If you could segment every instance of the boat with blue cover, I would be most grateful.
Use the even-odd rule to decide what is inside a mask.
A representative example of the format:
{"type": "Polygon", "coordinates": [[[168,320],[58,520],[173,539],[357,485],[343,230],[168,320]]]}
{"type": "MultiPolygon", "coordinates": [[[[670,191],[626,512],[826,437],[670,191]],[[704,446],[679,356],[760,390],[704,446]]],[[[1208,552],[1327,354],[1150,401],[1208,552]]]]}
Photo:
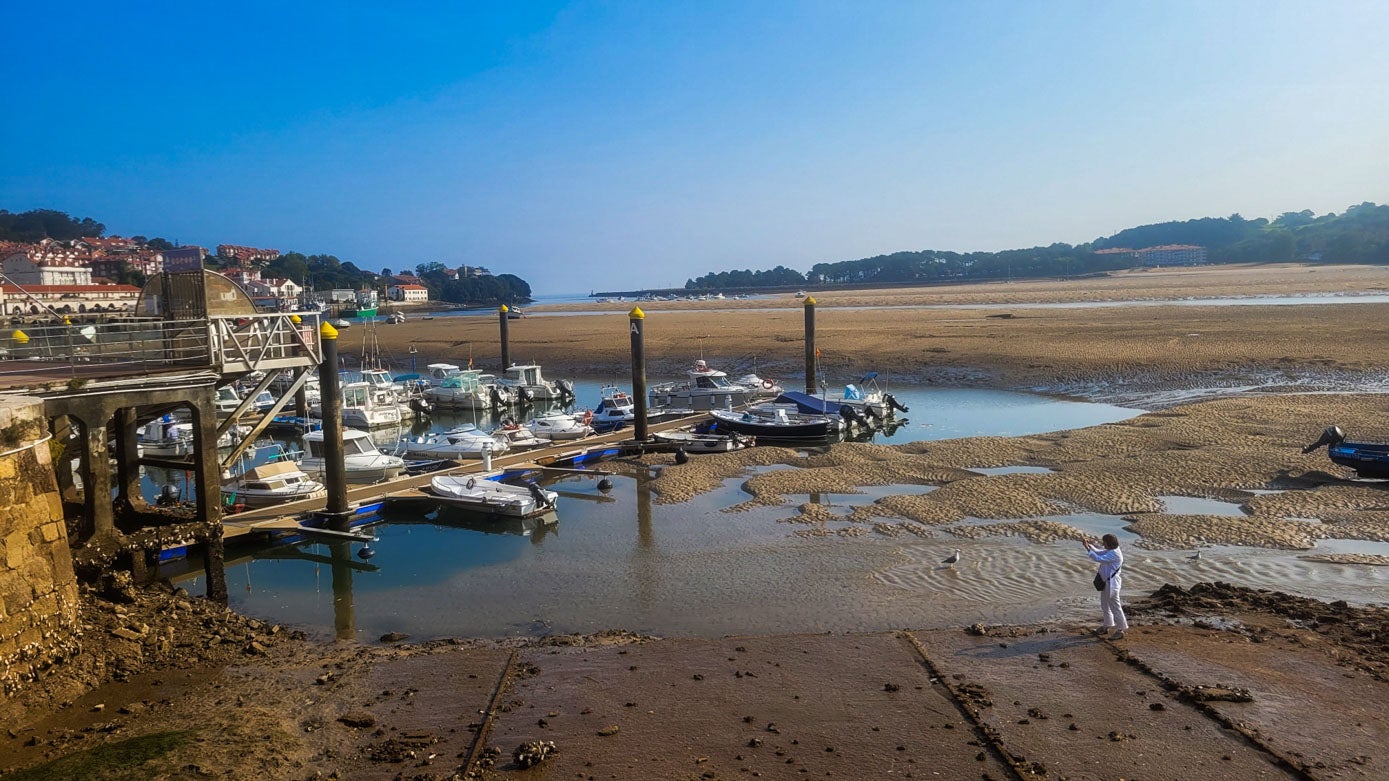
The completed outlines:
{"type": "Polygon", "coordinates": [[[1353,469],[1361,478],[1372,478],[1389,479],[1389,443],[1348,442],[1344,433],[1338,426],[1331,426],[1324,430],[1320,438],[1302,449],[1302,453],[1309,453],[1326,445],[1330,460],[1337,464],[1353,469]]]}

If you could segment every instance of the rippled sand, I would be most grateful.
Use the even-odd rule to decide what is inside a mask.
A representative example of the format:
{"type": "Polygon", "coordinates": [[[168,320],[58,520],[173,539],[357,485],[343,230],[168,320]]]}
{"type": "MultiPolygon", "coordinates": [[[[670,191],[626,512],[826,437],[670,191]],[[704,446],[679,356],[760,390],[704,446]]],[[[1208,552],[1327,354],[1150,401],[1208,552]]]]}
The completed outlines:
{"type": "Polygon", "coordinates": [[[1389,437],[1382,396],[1281,395],[1196,403],[1094,428],[1015,438],[988,437],[892,446],[846,443],[808,455],[788,448],[766,448],[695,458],[685,465],[666,464],[652,484],[663,502],[684,502],[756,466],[785,466],[749,476],[742,486],[751,498],[729,510],[784,505],[788,496],[806,494],[852,494],[867,486],[904,486],[903,491],[851,509],[847,515],[814,503],[800,504],[791,520],[809,526],[799,534],[821,536],[896,535],[916,526],[926,536],[934,526],[959,537],[1016,536],[1039,542],[1082,538],[1080,529],[1045,518],[1082,512],[1124,516],[1127,529],[1138,536],[1137,546],[1156,550],[1228,545],[1298,550],[1315,548],[1317,539],[1389,540],[1389,491],[1383,483],[1347,480],[1352,474],[1332,464],[1323,451],[1304,455],[1299,450],[1329,424],[1341,422],[1366,439],[1389,437]],[[1215,497],[1240,503],[1246,516],[1167,514],[1160,496],[1215,497]],[[968,469],[1011,465],[1044,466],[1053,472],[985,476],[968,469]],[[995,524],[959,523],[969,518],[1016,522],[995,524]],[[1257,489],[1278,489],[1283,493],[1255,495],[1257,489]],[[909,486],[939,486],[928,494],[909,486]]]}

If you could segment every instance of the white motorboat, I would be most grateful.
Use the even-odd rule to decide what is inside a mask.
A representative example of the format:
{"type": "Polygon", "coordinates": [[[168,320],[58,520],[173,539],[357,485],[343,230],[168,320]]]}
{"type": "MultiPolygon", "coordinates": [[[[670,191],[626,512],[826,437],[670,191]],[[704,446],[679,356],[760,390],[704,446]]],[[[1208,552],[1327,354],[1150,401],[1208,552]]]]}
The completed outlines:
{"type": "Polygon", "coordinates": [[[549,381],[544,379],[540,365],[518,365],[509,366],[498,383],[512,389],[518,403],[528,403],[538,401],[563,401],[574,398],[572,386],[568,381],[549,381]]]}
{"type": "Polygon", "coordinates": [[[671,450],[683,450],[689,453],[711,453],[728,452],[755,445],[755,437],[748,435],[741,435],[736,432],[724,435],[718,434],[708,434],[686,431],[670,431],[653,434],[652,440],[671,450]]]}
{"type": "Polygon", "coordinates": [[[339,329],[345,329],[351,327],[351,322],[344,318],[340,318],[329,321],[333,327],[339,329]]]}
{"type": "Polygon", "coordinates": [[[458,374],[461,370],[461,366],[445,363],[431,363],[426,366],[425,378],[429,380],[432,385],[436,385],[446,378],[458,374]]]}
{"type": "Polygon", "coordinates": [[[224,417],[234,412],[241,404],[242,398],[232,383],[215,388],[214,404],[218,415],[224,417]]]}
{"type": "Polygon", "coordinates": [[[192,423],[178,421],[172,414],[166,414],[147,423],[137,431],[137,446],[143,448],[144,452],[152,456],[173,457],[188,455],[192,451],[193,441],[192,423]]]}
{"type": "Polygon", "coordinates": [[[386,321],[389,324],[400,324],[405,322],[406,318],[404,314],[400,312],[394,312],[387,316],[386,321]]]}
{"type": "Polygon", "coordinates": [[[510,444],[507,438],[483,432],[471,424],[464,424],[448,431],[413,437],[405,437],[400,440],[400,446],[407,457],[414,459],[481,459],[486,452],[497,456],[509,451],[510,444]]]}
{"type": "Polygon", "coordinates": [[[281,460],[252,468],[239,475],[225,479],[221,488],[224,503],[230,507],[243,506],[247,508],[267,507],[299,500],[324,498],[327,494],[325,485],[313,480],[300,469],[299,465],[291,460],[281,460]]]}
{"type": "Polygon", "coordinates": [[[558,493],[540,487],[533,482],[525,486],[515,486],[497,481],[498,475],[481,476],[441,475],[431,479],[429,492],[448,505],[474,511],[511,517],[525,518],[545,513],[553,509],[558,499],[558,493]]]}
{"type": "Polygon", "coordinates": [[[595,432],[603,433],[613,431],[632,424],[635,419],[635,404],[631,395],[614,386],[604,386],[600,391],[600,402],[592,411],[590,424],[595,432]]]}
{"type": "Polygon", "coordinates": [[[688,380],[682,383],[674,382],[653,385],[649,391],[649,399],[652,407],[690,408],[699,411],[730,408],[748,403],[751,395],[748,389],[729,380],[725,372],[712,369],[702,359],[696,361],[693,367],[687,371],[688,380]]]}
{"type": "Polygon", "coordinates": [[[548,441],[558,441],[579,439],[594,434],[594,429],[581,418],[576,418],[573,414],[555,413],[530,420],[524,426],[531,430],[536,438],[548,441]]]}
{"type": "Polygon", "coordinates": [[[441,408],[477,410],[491,410],[504,408],[510,405],[510,392],[494,384],[484,385],[481,381],[482,375],[478,370],[458,370],[458,371],[444,378],[426,390],[424,396],[430,403],[441,408]]]}
{"type": "Polygon", "coordinates": [[[751,399],[774,398],[784,393],[784,388],[777,380],[761,377],[754,372],[744,375],[733,381],[737,385],[747,388],[751,399]]]}
{"type": "Polygon", "coordinates": [[[504,421],[501,426],[491,432],[492,436],[506,439],[511,450],[514,451],[537,447],[548,444],[548,441],[539,439],[531,429],[521,425],[509,419],[504,421]]]}
{"type": "Polygon", "coordinates": [[[850,407],[863,418],[879,421],[894,417],[897,410],[906,413],[909,409],[900,403],[889,393],[884,392],[877,383],[878,372],[870,372],[862,377],[858,384],[847,384],[841,393],[824,395],[823,400],[831,404],[837,404],[850,407]]]}
{"type": "MultiPolygon", "coordinates": [[[[350,382],[341,387],[343,425],[354,428],[367,429],[389,426],[399,426],[406,417],[393,392],[375,388],[368,382],[350,382]]],[[[311,409],[311,414],[317,417],[322,417],[322,405],[318,404],[311,409]]]]}
{"type": "MultiPolygon", "coordinates": [[[[400,457],[381,453],[367,432],[346,428],[342,432],[343,458],[347,483],[373,483],[397,477],[405,470],[405,461],[400,457]]],[[[326,454],[323,430],[306,432],[303,436],[306,453],[300,464],[303,471],[316,480],[324,480],[326,475],[326,454]]]]}

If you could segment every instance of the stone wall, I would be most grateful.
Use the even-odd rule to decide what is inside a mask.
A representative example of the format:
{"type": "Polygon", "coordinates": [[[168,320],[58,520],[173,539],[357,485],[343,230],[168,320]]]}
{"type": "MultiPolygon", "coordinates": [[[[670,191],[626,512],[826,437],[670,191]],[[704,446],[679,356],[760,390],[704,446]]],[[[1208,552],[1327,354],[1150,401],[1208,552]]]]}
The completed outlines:
{"type": "Polygon", "coordinates": [[[77,588],[49,446],[43,401],[31,397],[0,396],[0,689],[8,696],[43,670],[77,652],[77,588]]]}

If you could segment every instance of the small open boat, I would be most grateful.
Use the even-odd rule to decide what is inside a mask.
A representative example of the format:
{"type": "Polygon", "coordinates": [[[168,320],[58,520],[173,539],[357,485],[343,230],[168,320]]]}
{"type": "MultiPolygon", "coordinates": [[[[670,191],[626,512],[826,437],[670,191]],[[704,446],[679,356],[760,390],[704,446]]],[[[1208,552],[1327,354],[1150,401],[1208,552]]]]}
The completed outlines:
{"type": "Polygon", "coordinates": [[[1328,450],[1328,456],[1334,463],[1354,469],[1361,478],[1389,478],[1389,443],[1347,442],[1343,431],[1338,426],[1331,426],[1324,430],[1319,439],[1303,448],[1302,453],[1309,453],[1325,445],[1328,450]]]}
{"type": "Polygon", "coordinates": [[[558,499],[558,493],[541,488],[538,484],[531,482],[524,486],[516,486],[499,482],[500,472],[494,475],[443,475],[432,478],[428,491],[440,501],[454,507],[480,512],[510,517],[523,518],[541,515],[553,509],[558,499]]]}
{"type": "Polygon", "coordinates": [[[653,434],[651,440],[669,450],[682,450],[690,454],[728,452],[755,445],[755,438],[736,433],[722,434],[702,433],[686,431],[669,431],[653,434]]]}

